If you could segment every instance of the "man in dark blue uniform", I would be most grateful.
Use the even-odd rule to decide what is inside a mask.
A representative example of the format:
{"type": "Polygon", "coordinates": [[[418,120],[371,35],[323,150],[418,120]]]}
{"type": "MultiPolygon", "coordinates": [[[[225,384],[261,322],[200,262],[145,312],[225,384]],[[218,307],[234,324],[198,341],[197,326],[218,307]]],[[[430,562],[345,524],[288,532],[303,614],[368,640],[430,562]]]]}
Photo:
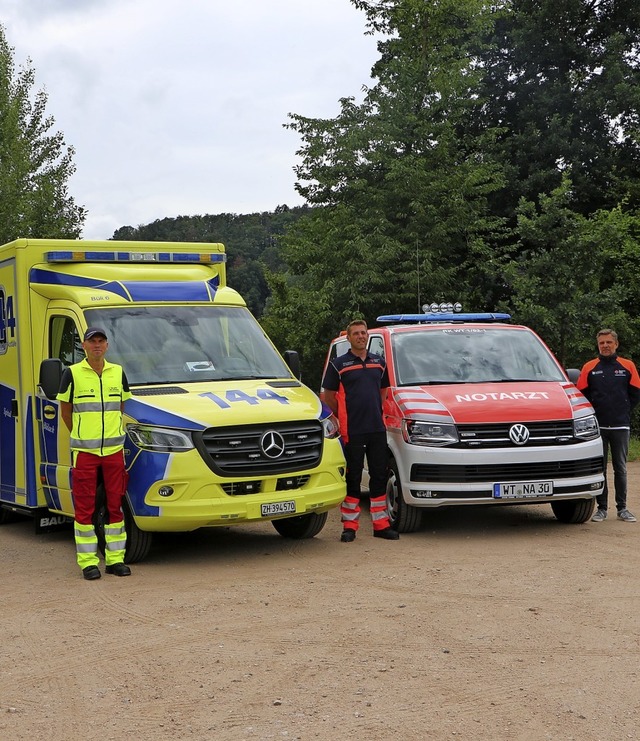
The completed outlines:
{"type": "Polygon", "coordinates": [[[342,542],[351,542],[355,539],[359,524],[362,474],[366,455],[369,474],[370,511],[374,536],[390,540],[398,540],[399,534],[391,528],[387,508],[386,493],[388,452],[385,427],[382,415],[382,405],[389,383],[385,361],[382,357],[368,352],[368,329],[364,320],[354,320],[347,327],[347,337],[351,349],[328,364],[322,384],[325,392],[325,401],[340,422],[347,467],[346,477],[347,495],[341,507],[343,530],[341,537],[342,542]]]}
{"type": "MultiPolygon", "coordinates": [[[[630,435],[631,412],[640,400],[640,379],[635,364],[630,360],[617,356],[618,336],[612,329],[603,329],[597,333],[598,357],[584,364],[576,386],[587,398],[594,408],[603,439],[605,469],[610,449],[614,476],[615,500],[618,518],[626,522],[636,522],[636,518],[627,507],[627,470],[626,465],[630,435]]],[[[597,497],[598,509],[591,519],[595,522],[601,522],[606,519],[608,506],[608,489],[605,470],[605,483],[603,493],[597,497]]]]}

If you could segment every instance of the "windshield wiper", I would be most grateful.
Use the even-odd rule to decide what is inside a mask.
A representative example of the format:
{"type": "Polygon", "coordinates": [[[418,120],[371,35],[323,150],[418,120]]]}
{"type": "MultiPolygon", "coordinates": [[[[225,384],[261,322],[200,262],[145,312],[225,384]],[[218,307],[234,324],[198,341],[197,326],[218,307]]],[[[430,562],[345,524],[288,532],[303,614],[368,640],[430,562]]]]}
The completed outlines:
{"type": "Polygon", "coordinates": [[[401,385],[449,385],[471,383],[467,380],[457,380],[452,379],[446,380],[436,379],[438,380],[422,380],[413,382],[405,383],[401,385]]]}
{"type": "Polygon", "coordinates": [[[229,374],[215,380],[264,380],[275,379],[279,376],[269,375],[255,375],[245,374],[237,375],[233,374],[229,374]]]}
{"type": "Polygon", "coordinates": [[[550,382],[552,379],[544,378],[534,378],[521,377],[517,378],[505,378],[493,379],[489,381],[483,381],[486,382],[504,383],[515,382],[523,383],[532,382],[550,382]]]}

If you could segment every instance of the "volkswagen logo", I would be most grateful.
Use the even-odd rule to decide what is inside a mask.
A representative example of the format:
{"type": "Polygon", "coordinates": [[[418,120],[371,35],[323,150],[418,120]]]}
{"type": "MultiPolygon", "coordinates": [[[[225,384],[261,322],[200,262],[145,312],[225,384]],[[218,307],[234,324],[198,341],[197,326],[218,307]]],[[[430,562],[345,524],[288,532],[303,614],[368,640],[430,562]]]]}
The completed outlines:
{"type": "Polygon", "coordinates": [[[530,435],[529,429],[525,425],[521,424],[515,424],[510,428],[509,433],[509,437],[515,445],[523,445],[527,443],[529,439],[530,435]]]}
{"type": "Polygon", "coordinates": [[[260,441],[260,447],[263,454],[267,457],[273,459],[279,458],[284,453],[285,447],[284,437],[279,433],[273,430],[270,430],[264,433],[260,441]]]}

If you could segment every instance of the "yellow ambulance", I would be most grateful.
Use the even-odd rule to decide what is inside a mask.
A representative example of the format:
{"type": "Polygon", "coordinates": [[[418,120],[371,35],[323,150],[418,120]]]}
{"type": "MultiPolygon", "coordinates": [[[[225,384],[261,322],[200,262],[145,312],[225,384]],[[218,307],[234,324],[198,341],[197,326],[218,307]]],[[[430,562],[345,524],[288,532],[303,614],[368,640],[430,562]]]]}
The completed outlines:
{"type": "MultiPolygon", "coordinates": [[[[345,498],[345,465],[336,422],[315,394],[300,382],[298,354],[288,351],[281,357],[249,311],[240,295],[226,285],[225,252],[222,244],[19,239],[0,248],[0,523],[17,513],[33,515],[37,531],[47,530],[73,517],[69,436],[55,399],[62,370],[85,357],[80,343],[87,326],[103,327],[109,336],[108,360],[123,365],[134,397],[125,403],[125,455],[129,481],[124,506],[128,536],[126,561],[135,563],[149,554],[153,532],[184,531],[270,520],[278,533],[291,538],[310,538],[322,531],[328,512],[345,498]]],[[[98,486],[98,530],[104,523],[104,495],[98,486]]]]}

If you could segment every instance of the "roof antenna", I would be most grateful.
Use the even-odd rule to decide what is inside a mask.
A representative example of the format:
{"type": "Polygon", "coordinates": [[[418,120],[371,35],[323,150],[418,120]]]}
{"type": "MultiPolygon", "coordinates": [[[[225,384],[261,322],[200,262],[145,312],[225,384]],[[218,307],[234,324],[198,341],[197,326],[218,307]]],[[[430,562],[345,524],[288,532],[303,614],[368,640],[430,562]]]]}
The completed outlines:
{"type": "Polygon", "coordinates": [[[420,275],[419,252],[419,244],[417,236],[416,239],[416,259],[417,281],[417,311],[420,312],[421,310],[420,279],[420,275]]]}

